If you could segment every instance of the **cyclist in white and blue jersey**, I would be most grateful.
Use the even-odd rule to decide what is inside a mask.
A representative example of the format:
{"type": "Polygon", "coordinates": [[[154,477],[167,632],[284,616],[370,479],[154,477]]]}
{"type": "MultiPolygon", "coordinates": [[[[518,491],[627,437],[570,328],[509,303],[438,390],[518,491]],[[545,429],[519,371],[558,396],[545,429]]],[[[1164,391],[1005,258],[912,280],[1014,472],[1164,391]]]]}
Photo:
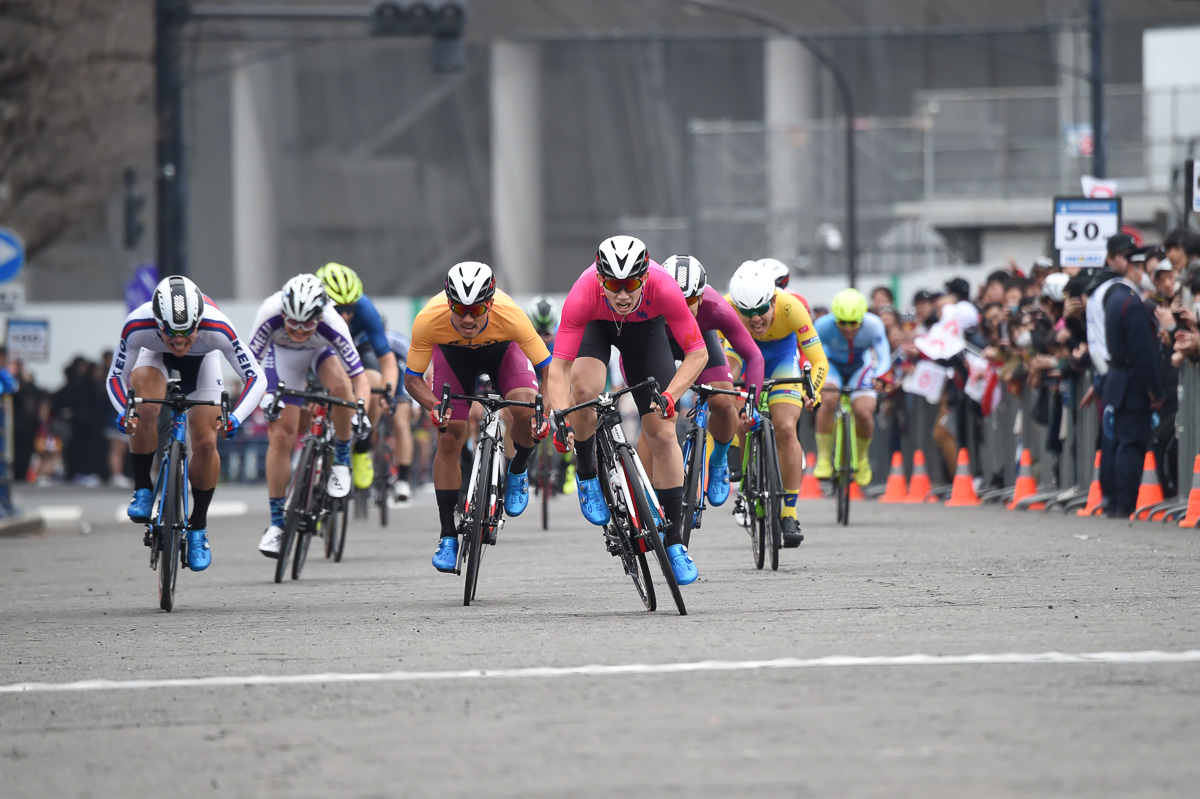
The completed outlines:
{"type": "MultiPolygon", "coordinates": [[[[341,264],[331,262],[317,270],[316,275],[321,279],[327,295],[348,327],[356,346],[371,389],[381,389],[387,384],[395,394],[400,386],[400,369],[387,337],[387,332],[382,317],[369,297],[365,295],[362,281],[354,270],[341,264]]],[[[371,453],[372,439],[368,437],[355,443],[351,460],[353,480],[356,489],[366,489],[374,481],[374,468],[371,453]]],[[[374,429],[384,408],[383,400],[379,397],[368,405],[368,417],[374,429]]]]}
{"type": "Polygon", "coordinates": [[[819,479],[829,479],[832,475],[832,443],[834,432],[834,416],[840,390],[845,386],[853,390],[850,396],[855,420],[858,459],[854,480],[861,486],[868,485],[872,477],[868,456],[869,445],[873,436],[876,396],[873,381],[888,372],[891,366],[891,353],[884,324],[878,316],[869,312],[867,298],[855,289],[849,288],[836,293],[831,304],[831,312],[816,320],[814,327],[822,342],[829,362],[829,374],[822,391],[822,402],[816,420],[817,462],[813,474],[819,479]]]}

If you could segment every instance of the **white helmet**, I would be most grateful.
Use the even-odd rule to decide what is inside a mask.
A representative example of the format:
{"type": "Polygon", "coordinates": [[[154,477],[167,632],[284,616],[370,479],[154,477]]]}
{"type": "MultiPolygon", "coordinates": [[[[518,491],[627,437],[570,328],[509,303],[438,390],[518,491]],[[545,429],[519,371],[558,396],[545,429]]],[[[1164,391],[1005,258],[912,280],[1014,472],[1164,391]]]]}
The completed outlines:
{"type": "Polygon", "coordinates": [[[689,255],[678,254],[670,256],[662,262],[661,266],[671,273],[686,298],[690,298],[702,295],[707,285],[707,280],[705,268],[698,259],[689,255]]]}
{"type": "Polygon", "coordinates": [[[1064,289],[1069,280],[1069,276],[1063,273],[1053,273],[1046,276],[1043,283],[1041,291],[1042,296],[1047,298],[1056,303],[1060,303],[1064,301],[1064,289]]]}
{"type": "Polygon", "coordinates": [[[621,279],[640,276],[648,270],[649,258],[646,246],[643,241],[635,237],[624,235],[619,235],[603,240],[597,250],[596,262],[597,270],[602,277],[621,279]]]}
{"type": "Polygon", "coordinates": [[[496,282],[492,269],[487,265],[480,262],[468,261],[456,264],[449,270],[445,283],[445,291],[449,302],[467,305],[481,304],[493,298],[496,290],[496,282]]]}
{"type": "Polygon", "coordinates": [[[310,273],[304,273],[291,278],[284,284],[282,292],[282,313],[285,318],[298,322],[305,323],[315,320],[322,315],[328,299],[321,279],[310,273]]]}
{"type": "Polygon", "coordinates": [[[775,285],[779,288],[787,288],[790,278],[790,271],[787,265],[775,258],[764,258],[756,260],[758,265],[770,276],[775,285]]]}
{"type": "Polygon", "coordinates": [[[741,310],[749,310],[760,308],[770,302],[775,295],[776,287],[772,278],[757,261],[745,261],[738,267],[730,281],[730,297],[734,305],[741,310]]]}
{"type": "Polygon", "coordinates": [[[152,300],[152,310],[159,328],[164,334],[179,336],[189,335],[197,330],[203,316],[204,300],[202,293],[192,280],[182,276],[171,276],[160,281],[155,290],[152,300]]]}

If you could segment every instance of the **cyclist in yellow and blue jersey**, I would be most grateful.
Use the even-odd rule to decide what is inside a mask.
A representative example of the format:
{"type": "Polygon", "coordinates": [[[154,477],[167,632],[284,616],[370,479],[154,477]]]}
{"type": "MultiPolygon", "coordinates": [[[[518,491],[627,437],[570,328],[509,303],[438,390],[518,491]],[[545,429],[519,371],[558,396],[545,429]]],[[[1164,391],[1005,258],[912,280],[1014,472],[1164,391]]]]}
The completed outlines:
{"type": "Polygon", "coordinates": [[[884,324],[878,316],[868,312],[868,301],[862,293],[851,287],[836,293],[831,303],[831,312],[817,321],[816,328],[823,338],[831,367],[823,403],[816,418],[817,463],[813,475],[819,479],[829,479],[833,472],[831,453],[834,430],[834,412],[837,405],[839,390],[844,387],[852,389],[850,400],[854,416],[858,458],[855,468],[855,482],[864,487],[870,483],[872,476],[868,452],[873,433],[876,404],[874,381],[891,369],[891,353],[884,324]]]}
{"type": "MultiPolygon", "coordinates": [[[[818,397],[828,372],[828,361],[810,315],[799,298],[777,288],[771,274],[758,262],[746,261],[734,273],[726,299],[737,310],[740,319],[763,353],[766,378],[797,377],[801,375],[800,358],[801,351],[811,365],[814,388],[818,397]]],[[[768,396],[776,437],[784,493],[781,512],[783,540],[785,547],[797,547],[803,540],[795,507],[802,475],[803,455],[797,433],[797,425],[802,409],[814,410],[816,403],[815,399],[806,398],[798,383],[773,388],[768,396]]],[[[739,357],[726,349],[736,376],[744,368],[739,357]]]]}

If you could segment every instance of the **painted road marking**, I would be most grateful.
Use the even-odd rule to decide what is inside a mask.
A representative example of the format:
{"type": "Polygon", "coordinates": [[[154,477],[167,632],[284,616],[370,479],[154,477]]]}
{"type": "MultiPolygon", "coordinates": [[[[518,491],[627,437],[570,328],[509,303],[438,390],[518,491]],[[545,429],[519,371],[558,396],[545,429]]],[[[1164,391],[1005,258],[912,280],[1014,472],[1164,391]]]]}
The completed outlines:
{"type": "MultiPolygon", "coordinates": [[[[242,516],[249,512],[248,502],[238,500],[228,501],[214,501],[209,505],[208,517],[223,517],[242,516]]],[[[127,505],[122,505],[115,510],[115,519],[119,522],[129,522],[127,505]]]]}
{"type": "Polygon", "coordinates": [[[19,683],[0,686],[0,693],[63,692],[179,688],[374,682],[409,682],[453,680],[552,678],[576,676],[604,676],[783,669],[861,667],[891,667],[1080,664],[1144,665],[1200,662],[1200,650],[1169,652],[1152,650],[1127,652],[1062,653],[1058,652],[954,655],[856,656],[835,656],[808,659],[788,658],[748,661],[711,661],[659,664],[597,665],[571,667],[538,667],[507,669],[478,669],[451,671],[400,671],[376,673],[342,673],[236,676],[127,680],[90,680],[67,683],[19,683]]]}

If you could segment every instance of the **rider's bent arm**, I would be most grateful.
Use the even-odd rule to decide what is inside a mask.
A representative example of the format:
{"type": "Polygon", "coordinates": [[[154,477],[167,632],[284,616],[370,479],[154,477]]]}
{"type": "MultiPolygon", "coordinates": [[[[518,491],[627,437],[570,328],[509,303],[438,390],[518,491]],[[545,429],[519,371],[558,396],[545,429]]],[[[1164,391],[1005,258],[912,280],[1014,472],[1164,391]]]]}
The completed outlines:
{"type": "Polygon", "coordinates": [[[391,393],[393,397],[398,393],[399,389],[400,372],[395,354],[389,350],[385,355],[379,357],[380,369],[384,384],[391,387],[391,393]]]}
{"type": "Polygon", "coordinates": [[[554,357],[545,372],[545,399],[547,415],[552,411],[568,407],[571,403],[569,381],[572,361],[554,357]]]}
{"type": "Polygon", "coordinates": [[[694,383],[696,379],[704,369],[708,359],[707,349],[703,348],[686,353],[684,358],[666,389],[665,389],[676,402],[694,383]]]}
{"type": "Polygon", "coordinates": [[[435,396],[426,383],[422,375],[406,372],[404,379],[405,388],[411,397],[426,411],[431,411],[440,400],[435,396]]]}

